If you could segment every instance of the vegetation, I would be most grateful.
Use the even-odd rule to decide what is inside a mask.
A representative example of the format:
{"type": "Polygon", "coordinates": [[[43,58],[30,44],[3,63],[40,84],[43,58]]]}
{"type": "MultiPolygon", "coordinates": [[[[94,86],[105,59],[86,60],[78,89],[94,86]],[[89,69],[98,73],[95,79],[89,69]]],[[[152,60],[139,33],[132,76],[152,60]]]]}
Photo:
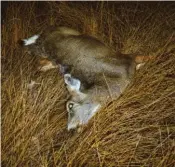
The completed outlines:
{"type": "MultiPolygon", "coordinates": [[[[33,167],[66,166],[73,167],[78,166],[97,167],[101,166],[116,167],[132,166],[171,167],[175,164],[175,66],[175,36],[174,32],[175,24],[175,2],[7,2],[7,11],[3,15],[1,28],[2,36],[2,57],[1,55],[2,71],[1,85],[2,91],[1,99],[2,107],[2,166],[7,167],[17,167],[28,166],[33,167]],[[143,68],[137,71],[130,85],[120,98],[112,101],[101,110],[96,115],[80,133],[71,132],[67,132],[67,115],[65,107],[65,103],[69,96],[62,79],[57,70],[53,70],[43,73],[38,71],[37,57],[32,57],[25,52],[17,43],[19,39],[28,37],[44,29],[48,25],[62,25],[71,27],[83,32],[97,37],[103,41],[114,50],[124,53],[129,53],[150,56],[155,56],[143,68]],[[32,79],[39,83],[32,89],[27,88],[32,79]]],[[[2,1],[2,6],[6,3],[2,1]]]]}

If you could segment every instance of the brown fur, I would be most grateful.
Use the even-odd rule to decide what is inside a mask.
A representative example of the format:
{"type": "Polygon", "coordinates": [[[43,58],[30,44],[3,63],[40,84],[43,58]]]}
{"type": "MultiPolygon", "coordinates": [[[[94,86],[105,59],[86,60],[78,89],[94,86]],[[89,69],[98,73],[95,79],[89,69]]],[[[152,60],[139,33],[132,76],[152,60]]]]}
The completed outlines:
{"type": "Polygon", "coordinates": [[[54,63],[64,65],[67,69],[66,73],[71,73],[74,77],[79,79],[84,87],[87,88],[91,87],[93,85],[100,85],[105,83],[104,75],[107,80],[112,80],[115,78],[116,81],[125,80],[129,80],[134,73],[135,69],[135,62],[133,57],[124,55],[111,51],[111,49],[104,45],[102,42],[95,38],[87,35],[80,34],[76,31],[68,28],[59,27],[57,28],[53,28],[45,30],[40,36],[36,43],[31,45],[27,46],[30,52],[38,55],[39,56],[47,58],[54,63]]]}

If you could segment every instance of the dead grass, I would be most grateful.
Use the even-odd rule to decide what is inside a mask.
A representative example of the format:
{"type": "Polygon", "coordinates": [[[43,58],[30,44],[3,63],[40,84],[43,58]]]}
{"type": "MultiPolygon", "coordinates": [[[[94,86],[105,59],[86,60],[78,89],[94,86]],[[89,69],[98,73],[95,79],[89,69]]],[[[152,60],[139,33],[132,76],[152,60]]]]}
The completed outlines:
{"type": "Polygon", "coordinates": [[[2,108],[2,166],[12,167],[23,166],[87,166],[91,167],[102,166],[143,166],[170,167],[175,164],[175,98],[175,64],[174,41],[175,13],[172,7],[175,3],[158,2],[142,3],[118,2],[8,2],[8,6],[4,20],[1,27],[2,35],[2,75],[1,82],[2,94],[1,98],[2,108]],[[27,55],[17,44],[18,39],[32,35],[40,30],[44,29],[48,25],[60,25],[69,26],[86,33],[96,36],[102,40],[114,50],[119,50],[125,53],[135,53],[145,55],[158,55],[155,59],[148,62],[145,67],[137,72],[130,86],[120,98],[111,102],[101,110],[89,124],[85,127],[81,133],[69,133],[66,131],[67,115],[65,109],[65,105],[68,95],[62,80],[56,69],[45,73],[41,73],[37,72],[37,58],[27,55]],[[32,90],[28,89],[27,85],[32,79],[36,80],[39,84],[32,90]]]}

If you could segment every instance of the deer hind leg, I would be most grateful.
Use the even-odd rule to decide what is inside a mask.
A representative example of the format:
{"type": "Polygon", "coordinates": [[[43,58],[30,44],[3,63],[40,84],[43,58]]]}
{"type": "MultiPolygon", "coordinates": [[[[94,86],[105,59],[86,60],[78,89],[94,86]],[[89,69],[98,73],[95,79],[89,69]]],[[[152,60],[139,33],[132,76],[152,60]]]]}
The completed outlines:
{"type": "Polygon", "coordinates": [[[146,64],[144,63],[140,63],[136,65],[136,70],[138,70],[144,66],[146,64]]]}

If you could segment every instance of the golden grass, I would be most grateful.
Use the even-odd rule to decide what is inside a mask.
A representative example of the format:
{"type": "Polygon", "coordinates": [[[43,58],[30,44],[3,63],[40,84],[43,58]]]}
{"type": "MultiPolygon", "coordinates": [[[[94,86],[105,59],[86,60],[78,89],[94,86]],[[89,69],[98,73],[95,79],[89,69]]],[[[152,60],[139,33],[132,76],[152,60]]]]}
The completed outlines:
{"type": "Polygon", "coordinates": [[[1,59],[2,67],[2,94],[1,98],[2,108],[2,166],[14,167],[21,166],[86,166],[90,167],[107,166],[149,166],[170,167],[175,164],[175,82],[175,64],[174,41],[175,13],[173,9],[174,3],[158,2],[145,3],[113,2],[8,2],[8,6],[2,26],[2,55],[1,59]],[[86,33],[96,36],[102,40],[114,50],[119,50],[124,53],[135,53],[143,55],[156,55],[157,57],[149,62],[140,70],[136,74],[131,84],[120,98],[111,102],[98,113],[80,133],[68,133],[66,129],[67,119],[67,114],[65,108],[65,103],[68,97],[63,81],[57,70],[52,70],[45,73],[39,73],[37,70],[37,58],[27,55],[22,48],[17,45],[18,39],[27,37],[45,28],[48,25],[60,25],[69,26],[86,33]],[[32,79],[40,83],[32,90],[28,89],[27,85],[32,79]],[[171,47],[166,47],[170,44],[171,47]]]}

